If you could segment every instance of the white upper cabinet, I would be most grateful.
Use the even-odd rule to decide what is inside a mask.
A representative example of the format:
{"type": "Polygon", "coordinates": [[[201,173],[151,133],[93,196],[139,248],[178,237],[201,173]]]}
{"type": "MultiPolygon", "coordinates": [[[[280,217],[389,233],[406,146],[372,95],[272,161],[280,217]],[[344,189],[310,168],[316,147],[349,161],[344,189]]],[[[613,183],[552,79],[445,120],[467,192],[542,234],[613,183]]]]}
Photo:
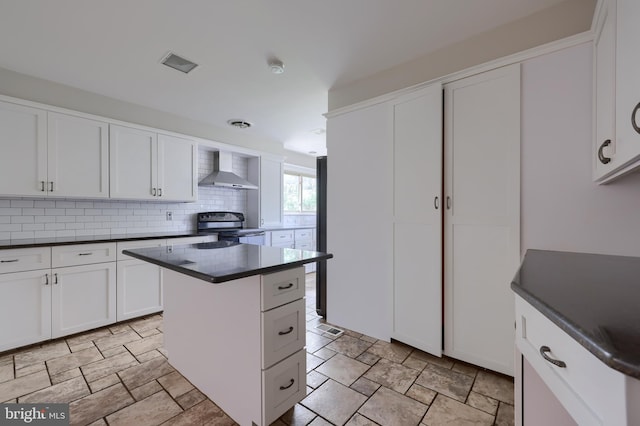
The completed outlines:
{"type": "Polygon", "coordinates": [[[108,123],[48,111],[48,155],[47,170],[48,182],[47,189],[50,195],[74,197],[101,198],[109,198],[109,150],[108,123]]]}
{"type": "Polygon", "coordinates": [[[158,188],[161,190],[159,196],[164,200],[193,201],[197,201],[197,146],[195,142],[190,140],[173,136],[162,134],[158,134],[158,188]]]}
{"type": "Polygon", "coordinates": [[[640,59],[636,53],[638,40],[640,40],[640,27],[636,24],[640,18],[640,3],[636,0],[606,0],[599,3],[600,7],[595,16],[594,70],[595,88],[594,99],[595,131],[593,151],[593,179],[600,183],[606,183],[631,171],[640,166],[640,68],[640,59]]]}
{"type": "Polygon", "coordinates": [[[115,125],[110,125],[110,170],[111,198],[149,200],[178,201],[195,201],[197,196],[196,187],[196,143],[190,140],[157,133],[146,130],[115,125]]]}
{"type": "Polygon", "coordinates": [[[47,112],[43,110],[5,102],[0,102],[0,168],[2,175],[0,182],[0,195],[33,196],[42,196],[46,191],[45,187],[47,170],[47,149],[46,116],[47,112]]]}
{"type": "Polygon", "coordinates": [[[106,123],[88,119],[0,101],[0,167],[7,178],[0,179],[0,196],[68,196],[92,198],[107,198],[109,194],[108,167],[108,128],[106,123]]]}
{"type": "Polygon", "coordinates": [[[250,227],[266,227],[281,226],[283,219],[283,161],[279,158],[273,158],[262,156],[249,159],[249,171],[248,180],[253,183],[258,183],[259,189],[248,194],[247,206],[249,215],[248,219],[250,227]]]}

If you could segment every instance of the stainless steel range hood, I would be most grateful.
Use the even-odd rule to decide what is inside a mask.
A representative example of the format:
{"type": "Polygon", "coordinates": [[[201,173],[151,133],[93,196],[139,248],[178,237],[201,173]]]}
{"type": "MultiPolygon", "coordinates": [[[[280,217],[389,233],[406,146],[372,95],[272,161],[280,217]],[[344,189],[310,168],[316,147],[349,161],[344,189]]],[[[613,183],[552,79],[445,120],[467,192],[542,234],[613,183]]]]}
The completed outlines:
{"type": "Polygon", "coordinates": [[[239,189],[258,189],[257,186],[235,174],[232,171],[232,154],[228,152],[214,151],[213,168],[214,171],[199,182],[199,186],[215,186],[239,189]]]}

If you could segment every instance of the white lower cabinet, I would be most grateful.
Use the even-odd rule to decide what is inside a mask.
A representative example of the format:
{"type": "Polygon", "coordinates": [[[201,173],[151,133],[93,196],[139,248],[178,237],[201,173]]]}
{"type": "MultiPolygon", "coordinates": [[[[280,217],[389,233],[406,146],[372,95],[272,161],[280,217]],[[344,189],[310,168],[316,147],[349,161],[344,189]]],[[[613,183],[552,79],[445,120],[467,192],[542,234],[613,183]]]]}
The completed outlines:
{"type": "Polygon", "coordinates": [[[13,273],[0,274],[0,325],[0,351],[6,350],[46,340],[51,338],[51,286],[49,281],[50,272],[48,269],[13,273]]]}
{"type": "Polygon", "coordinates": [[[165,270],[165,289],[164,338],[171,365],[220,407],[237,423],[244,426],[269,425],[306,396],[306,353],[304,349],[306,340],[304,290],[304,269],[299,267],[270,274],[252,276],[218,284],[214,284],[170,270],[165,270]]]}
{"type": "Polygon", "coordinates": [[[51,330],[52,338],[55,338],[111,324],[116,321],[116,262],[102,263],[52,269],[52,311],[51,330]]]}
{"type": "Polygon", "coordinates": [[[120,321],[160,311],[163,309],[162,288],[162,271],[159,266],[140,260],[132,259],[132,260],[117,261],[117,309],[116,320],[120,321]]]}
{"type": "MultiPolygon", "coordinates": [[[[639,424],[640,420],[636,406],[640,396],[640,381],[607,366],[522,298],[516,296],[515,310],[516,316],[516,347],[527,362],[526,368],[531,367],[546,386],[543,391],[548,389],[578,425],[582,426],[599,425],[623,426],[639,424]],[[553,364],[549,359],[561,361],[562,365],[553,364]]],[[[523,390],[521,397],[534,402],[543,399],[546,395],[540,395],[540,386],[536,391],[527,380],[522,381],[522,375],[515,375],[515,387],[523,390]]],[[[540,420],[543,413],[524,412],[524,420],[517,418],[517,424],[528,426],[542,424],[540,420]]],[[[522,413],[523,400],[516,399],[516,412],[522,413]]],[[[570,424],[570,421],[565,423],[558,422],[553,424],[570,424]]]]}

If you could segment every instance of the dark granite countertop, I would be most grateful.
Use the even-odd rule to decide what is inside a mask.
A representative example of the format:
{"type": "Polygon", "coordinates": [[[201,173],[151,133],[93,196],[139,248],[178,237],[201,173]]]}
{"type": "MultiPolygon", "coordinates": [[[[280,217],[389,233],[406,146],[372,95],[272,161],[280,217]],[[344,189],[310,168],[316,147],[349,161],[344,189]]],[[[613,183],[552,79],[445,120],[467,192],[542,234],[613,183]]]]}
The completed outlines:
{"type": "Polygon", "coordinates": [[[608,366],[625,374],[640,379],[640,258],[619,256],[536,250],[528,250],[522,264],[511,285],[512,290],[523,298],[608,366]]]}
{"type": "Polygon", "coordinates": [[[0,249],[27,248],[46,246],[54,246],[80,244],[116,242],[151,239],[173,238],[199,236],[194,231],[179,231],[177,232],[157,232],[130,234],[114,234],[106,235],[84,236],[70,237],[48,238],[20,239],[8,240],[0,240],[0,249]]]}
{"type": "Polygon", "coordinates": [[[169,251],[166,247],[123,250],[124,254],[200,279],[213,283],[221,283],[254,275],[277,272],[321,260],[333,258],[333,254],[303,250],[246,244],[224,241],[217,241],[208,243],[176,245],[169,251]]]}

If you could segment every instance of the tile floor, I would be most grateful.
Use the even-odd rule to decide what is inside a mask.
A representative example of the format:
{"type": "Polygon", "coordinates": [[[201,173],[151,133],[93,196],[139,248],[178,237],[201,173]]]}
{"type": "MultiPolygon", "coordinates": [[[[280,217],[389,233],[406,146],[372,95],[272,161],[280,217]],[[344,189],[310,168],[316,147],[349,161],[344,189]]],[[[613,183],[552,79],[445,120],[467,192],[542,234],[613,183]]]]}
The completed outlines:
{"type": "MultiPolygon", "coordinates": [[[[315,276],[310,273],[307,277],[307,397],[273,424],[278,426],[289,425],[397,425],[401,426],[422,425],[513,425],[513,379],[448,358],[437,358],[402,344],[388,343],[349,331],[336,338],[314,328],[321,321],[315,314],[315,276]]],[[[71,425],[235,425],[232,420],[169,365],[162,347],[162,316],[155,315],[11,352],[0,353],[0,401],[9,402],[70,402],[71,425]]]]}

